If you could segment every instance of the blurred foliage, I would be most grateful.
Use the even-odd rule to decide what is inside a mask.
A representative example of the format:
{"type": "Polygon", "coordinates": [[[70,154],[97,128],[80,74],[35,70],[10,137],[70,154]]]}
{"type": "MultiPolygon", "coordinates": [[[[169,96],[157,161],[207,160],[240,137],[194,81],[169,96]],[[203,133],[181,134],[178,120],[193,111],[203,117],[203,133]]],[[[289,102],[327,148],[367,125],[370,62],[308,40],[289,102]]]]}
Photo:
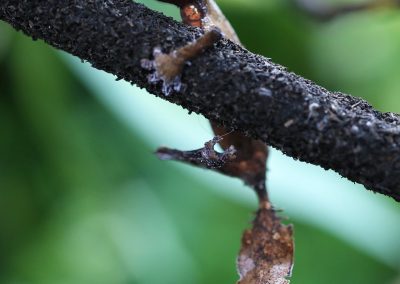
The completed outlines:
{"type": "MultiPolygon", "coordinates": [[[[207,189],[201,182],[167,163],[158,161],[145,141],[111,114],[67,67],[54,50],[41,42],[34,42],[1,23],[0,30],[0,283],[56,284],[79,283],[170,284],[189,283],[236,283],[235,258],[239,249],[241,232],[250,223],[253,209],[224,198],[207,189]]],[[[399,41],[397,36],[400,26],[400,11],[371,12],[347,16],[330,23],[315,23],[294,9],[288,1],[277,0],[266,3],[255,0],[239,2],[221,1],[221,6],[231,20],[247,48],[265,55],[297,72],[333,89],[338,89],[363,96],[380,109],[400,112],[399,86],[399,41]]],[[[294,215],[290,221],[295,224],[296,256],[293,283],[391,283],[398,272],[318,228],[297,221],[294,215]]],[[[163,5],[168,9],[177,15],[173,7],[163,5]]]]}

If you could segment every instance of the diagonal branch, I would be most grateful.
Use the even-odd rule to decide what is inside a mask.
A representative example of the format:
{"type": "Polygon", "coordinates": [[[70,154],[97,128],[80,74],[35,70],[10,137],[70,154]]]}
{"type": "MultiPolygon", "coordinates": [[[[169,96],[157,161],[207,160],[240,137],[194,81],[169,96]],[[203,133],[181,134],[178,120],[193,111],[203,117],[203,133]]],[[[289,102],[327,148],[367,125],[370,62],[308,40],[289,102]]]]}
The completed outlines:
{"type": "Polygon", "coordinates": [[[287,71],[282,67],[261,56],[256,55],[225,39],[186,66],[181,77],[185,92],[164,96],[161,85],[148,83],[148,72],[140,66],[141,59],[151,59],[154,47],[160,47],[165,53],[182,46],[200,36],[201,30],[187,27],[141,5],[127,0],[1,0],[0,5],[0,18],[34,38],[39,38],[54,46],[88,61],[96,68],[106,71],[146,89],[157,96],[204,116],[229,128],[241,131],[256,139],[260,139],[296,159],[322,166],[326,169],[332,169],[351,180],[362,184],[373,191],[382,193],[400,201],[400,118],[398,114],[378,112],[363,100],[336,92],[330,92],[301,77],[287,71]]]}
{"type": "Polygon", "coordinates": [[[357,12],[368,11],[384,8],[398,8],[400,5],[400,0],[370,0],[362,2],[347,3],[340,5],[334,5],[316,0],[292,0],[293,4],[299,9],[315,19],[323,21],[329,21],[341,16],[357,12]]]}

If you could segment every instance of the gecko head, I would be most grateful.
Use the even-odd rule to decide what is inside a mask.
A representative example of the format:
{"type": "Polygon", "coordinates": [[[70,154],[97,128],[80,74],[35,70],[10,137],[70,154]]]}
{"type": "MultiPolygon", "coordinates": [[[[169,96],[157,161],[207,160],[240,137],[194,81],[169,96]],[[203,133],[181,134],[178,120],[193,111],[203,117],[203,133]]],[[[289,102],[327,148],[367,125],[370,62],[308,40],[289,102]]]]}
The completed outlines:
{"type": "Polygon", "coordinates": [[[181,16],[184,22],[189,25],[192,26],[198,27],[202,27],[202,20],[203,16],[199,6],[195,4],[187,4],[181,8],[181,16]]]}
{"type": "Polygon", "coordinates": [[[202,27],[203,25],[202,19],[206,16],[207,11],[206,6],[207,8],[205,1],[201,0],[193,0],[191,1],[185,1],[185,3],[180,6],[181,15],[183,22],[191,26],[198,27],[202,27]]]}

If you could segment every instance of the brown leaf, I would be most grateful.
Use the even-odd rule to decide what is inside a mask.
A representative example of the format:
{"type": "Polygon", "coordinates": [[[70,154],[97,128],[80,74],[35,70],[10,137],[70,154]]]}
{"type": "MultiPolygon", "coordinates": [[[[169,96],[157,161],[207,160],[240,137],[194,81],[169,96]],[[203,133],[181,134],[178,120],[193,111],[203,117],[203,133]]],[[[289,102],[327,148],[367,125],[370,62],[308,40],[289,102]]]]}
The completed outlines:
{"type": "Polygon", "coordinates": [[[281,224],[281,221],[268,201],[264,201],[257,212],[255,220],[253,222],[253,228],[245,231],[242,238],[242,245],[238,259],[237,266],[240,277],[238,284],[285,284],[290,282],[287,278],[291,276],[291,272],[293,264],[293,260],[294,246],[292,236],[292,227],[281,224]]]}

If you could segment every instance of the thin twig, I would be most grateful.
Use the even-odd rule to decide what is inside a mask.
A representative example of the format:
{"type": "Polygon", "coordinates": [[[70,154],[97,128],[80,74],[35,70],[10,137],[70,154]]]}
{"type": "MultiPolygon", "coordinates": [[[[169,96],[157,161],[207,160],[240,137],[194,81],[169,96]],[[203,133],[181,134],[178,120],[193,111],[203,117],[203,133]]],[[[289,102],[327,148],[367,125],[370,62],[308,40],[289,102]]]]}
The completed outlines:
{"type": "Polygon", "coordinates": [[[379,9],[384,8],[398,8],[400,5],[400,0],[370,0],[365,2],[357,3],[351,3],[335,5],[324,3],[323,1],[315,0],[291,0],[296,6],[300,10],[312,17],[318,20],[323,21],[329,21],[341,16],[353,13],[379,9]]]}

